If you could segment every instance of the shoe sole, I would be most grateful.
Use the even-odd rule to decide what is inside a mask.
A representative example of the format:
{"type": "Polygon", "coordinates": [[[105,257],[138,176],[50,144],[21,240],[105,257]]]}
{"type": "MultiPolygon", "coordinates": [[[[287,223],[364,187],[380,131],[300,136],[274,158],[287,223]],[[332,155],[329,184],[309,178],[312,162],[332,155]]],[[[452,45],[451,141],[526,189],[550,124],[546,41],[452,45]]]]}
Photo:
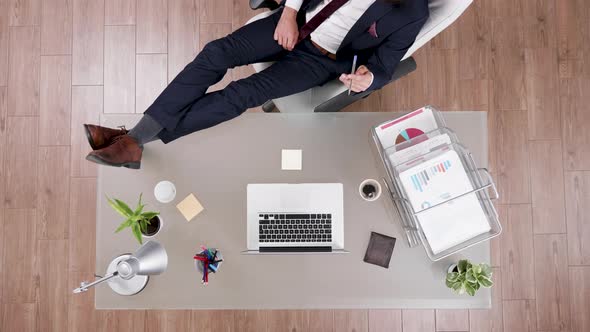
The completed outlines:
{"type": "Polygon", "coordinates": [[[92,155],[86,155],[86,160],[102,165],[114,167],[125,167],[131,169],[140,169],[141,163],[142,162],[130,162],[119,164],[110,163],[96,156],[92,155]]]}
{"type": "Polygon", "coordinates": [[[89,130],[87,125],[86,124],[82,125],[84,126],[85,133],[89,144],[93,150],[98,150],[98,147],[96,147],[93,141],[89,130]]]}

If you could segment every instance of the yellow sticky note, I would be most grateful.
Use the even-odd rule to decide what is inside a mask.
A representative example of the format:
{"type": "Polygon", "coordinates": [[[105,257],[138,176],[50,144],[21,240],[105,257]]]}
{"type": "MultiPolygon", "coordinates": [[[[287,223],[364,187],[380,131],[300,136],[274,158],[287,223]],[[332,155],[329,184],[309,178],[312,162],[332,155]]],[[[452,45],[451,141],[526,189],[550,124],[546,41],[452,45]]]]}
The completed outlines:
{"type": "Polygon", "coordinates": [[[204,208],[194,195],[192,193],[183,200],[177,204],[177,207],[187,221],[190,221],[201,212],[202,212],[204,208]]]}

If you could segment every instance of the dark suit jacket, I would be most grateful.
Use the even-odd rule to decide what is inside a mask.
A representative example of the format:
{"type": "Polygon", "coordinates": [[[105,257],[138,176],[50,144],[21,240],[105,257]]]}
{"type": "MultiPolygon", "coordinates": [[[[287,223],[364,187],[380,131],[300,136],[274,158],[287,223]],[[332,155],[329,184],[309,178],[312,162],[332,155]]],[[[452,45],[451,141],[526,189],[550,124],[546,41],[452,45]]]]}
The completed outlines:
{"type": "MultiPolygon", "coordinates": [[[[359,64],[365,64],[374,75],[374,81],[368,90],[378,90],[391,80],[396,67],[412,44],[429,15],[428,6],[428,0],[405,0],[399,5],[388,3],[383,0],[377,0],[361,17],[351,29],[343,41],[336,55],[338,59],[350,59],[356,54],[359,59],[359,64]],[[369,33],[369,29],[374,22],[376,26],[377,37],[369,33]]],[[[303,3],[298,15],[303,18],[306,11],[313,8],[322,2],[322,0],[308,0],[303,3]]]]}

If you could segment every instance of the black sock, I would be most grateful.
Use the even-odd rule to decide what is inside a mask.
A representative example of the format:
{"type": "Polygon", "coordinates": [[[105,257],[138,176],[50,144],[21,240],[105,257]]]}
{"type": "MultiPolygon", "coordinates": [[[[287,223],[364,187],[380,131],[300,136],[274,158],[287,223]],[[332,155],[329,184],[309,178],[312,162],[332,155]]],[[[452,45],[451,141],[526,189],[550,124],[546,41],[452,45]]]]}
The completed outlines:
{"type": "Polygon", "coordinates": [[[128,135],[132,137],[137,141],[139,145],[142,145],[158,139],[157,135],[163,128],[158,122],[148,115],[143,115],[139,122],[129,131],[128,135]]]}

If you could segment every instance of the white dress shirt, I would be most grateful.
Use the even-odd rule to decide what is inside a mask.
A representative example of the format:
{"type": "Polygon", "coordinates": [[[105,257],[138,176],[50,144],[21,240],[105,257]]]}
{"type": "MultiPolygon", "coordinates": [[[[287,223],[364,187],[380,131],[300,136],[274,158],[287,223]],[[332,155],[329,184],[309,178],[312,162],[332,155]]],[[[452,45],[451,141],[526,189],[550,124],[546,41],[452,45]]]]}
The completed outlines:
{"type": "MultiPolygon", "coordinates": [[[[364,13],[376,0],[350,0],[341,7],[335,12],[314,31],[311,34],[311,40],[329,52],[335,54],[347,34],[353,26],[364,13]]],[[[308,21],[323,9],[331,0],[323,0],[321,4],[306,13],[306,20],[308,21]]],[[[303,0],[287,0],[285,5],[298,11],[302,4],[303,0]]]]}

